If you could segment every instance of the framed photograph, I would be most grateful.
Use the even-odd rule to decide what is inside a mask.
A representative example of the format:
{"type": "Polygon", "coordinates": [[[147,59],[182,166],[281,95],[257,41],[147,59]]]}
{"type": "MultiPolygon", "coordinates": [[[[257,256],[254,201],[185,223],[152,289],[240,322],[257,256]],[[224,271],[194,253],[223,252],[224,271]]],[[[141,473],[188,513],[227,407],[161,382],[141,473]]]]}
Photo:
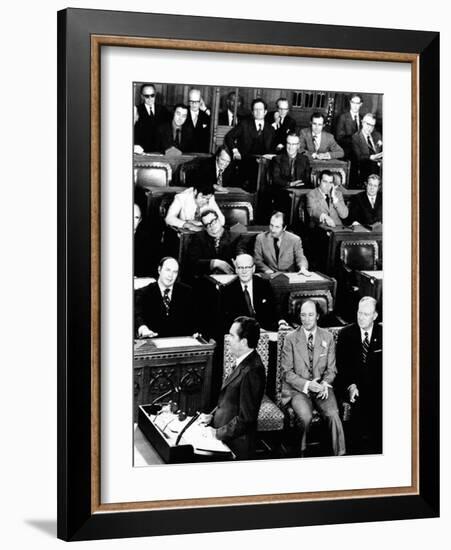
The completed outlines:
{"type": "Polygon", "coordinates": [[[58,13],[59,343],[58,400],[58,537],[78,540],[431,517],[439,515],[438,210],[438,154],[439,34],[428,32],[70,9],[58,13]]]}

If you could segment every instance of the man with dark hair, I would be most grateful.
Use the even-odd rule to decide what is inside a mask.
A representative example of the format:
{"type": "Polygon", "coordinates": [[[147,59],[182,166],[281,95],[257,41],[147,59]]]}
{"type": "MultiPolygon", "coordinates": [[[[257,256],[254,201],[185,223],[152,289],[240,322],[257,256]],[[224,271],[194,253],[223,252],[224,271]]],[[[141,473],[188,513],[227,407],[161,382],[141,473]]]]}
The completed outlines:
{"type": "Polygon", "coordinates": [[[224,139],[225,144],[232,153],[234,159],[241,162],[241,170],[242,186],[248,191],[253,192],[256,186],[258,170],[258,166],[255,156],[274,152],[274,143],[275,131],[271,124],[265,122],[265,117],[267,113],[267,109],[266,102],[260,98],[255,98],[252,103],[252,117],[248,119],[244,119],[234,128],[227,133],[224,139]]]}
{"type": "Polygon", "coordinates": [[[174,199],[169,208],[165,219],[166,225],[180,229],[189,229],[195,231],[202,231],[201,215],[204,210],[213,210],[222,224],[224,225],[225,219],[216,202],[214,196],[214,189],[212,183],[199,178],[193,186],[175,195],[174,199]]]}
{"type": "Polygon", "coordinates": [[[201,213],[201,222],[205,230],[194,235],[190,243],[188,254],[191,267],[191,275],[198,276],[210,273],[223,274],[233,274],[233,260],[240,249],[240,235],[232,233],[227,229],[224,228],[224,222],[219,217],[216,211],[208,208],[201,213]]]}
{"type": "Polygon", "coordinates": [[[190,335],[194,333],[197,325],[195,317],[195,311],[191,288],[185,284],[176,282],[179,269],[178,261],[171,257],[166,257],[161,260],[158,269],[158,280],[140,289],[135,292],[135,326],[138,337],[143,338],[190,335]]]}
{"type": "Polygon", "coordinates": [[[188,100],[189,108],[187,118],[185,124],[191,131],[193,136],[192,151],[197,152],[203,152],[207,153],[209,151],[210,133],[210,114],[201,95],[201,90],[193,88],[189,91],[188,100]]]}
{"type": "Polygon", "coordinates": [[[367,183],[365,184],[366,190],[353,196],[351,200],[350,211],[348,219],[348,223],[354,225],[358,224],[363,225],[373,225],[377,223],[382,223],[382,217],[383,213],[382,208],[382,192],[380,191],[381,179],[379,175],[375,174],[368,175],[367,183]]]}
{"type": "Polygon", "coordinates": [[[356,163],[359,170],[360,181],[364,182],[369,174],[380,174],[383,155],[382,135],[375,129],[376,123],[376,119],[375,115],[371,113],[367,113],[362,120],[362,126],[360,131],[352,136],[353,162],[356,163]]]}
{"type": "Polygon", "coordinates": [[[289,106],[288,99],[284,97],[280,97],[276,102],[277,110],[268,115],[268,119],[275,131],[275,137],[274,142],[276,151],[281,151],[285,146],[287,135],[291,133],[295,133],[296,127],[296,122],[289,114],[289,106]]]}
{"type": "Polygon", "coordinates": [[[284,213],[279,211],[274,213],[271,217],[268,231],[258,234],[255,241],[254,254],[257,271],[269,274],[276,272],[291,272],[296,271],[307,276],[311,276],[308,270],[308,262],[303,252],[302,242],[299,236],[286,231],[286,226],[284,213]]]}
{"type": "Polygon", "coordinates": [[[338,159],[344,157],[344,151],[336,141],[333,135],[323,130],[325,119],[323,114],[317,112],[312,114],[311,119],[311,127],[302,129],[300,133],[300,150],[306,154],[310,160],[325,160],[338,159]]]}
{"type": "Polygon", "coordinates": [[[161,124],[157,130],[157,139],[158,151],[165,153],[172,152],[178,154],[194,151],[194,129],[186,124],[188,113],[188,107],[184,104],[180,103],[175,105],[172,120],[161,124]]]}
{"type": "Polygon", "coordinates": [[[226,110],[220,112],[218,116],[218,124],[232,127],[237,125],[241,120],[248,115],[242,110],[243,99],[241,95],[237,95],[234,91],[230,91],[227,96],[226,101],[226,110]],[[235,107],[236,109],[236,115],[235,112],[235,107]]]}
{"type": "Polygon", "coordinates": [[[260,335],[260,326],[255,319],[243,316],[235,319],[229,331],[230,351],[236,359],[236,366],[228,377],[224,381],[218,399],[218,403],[212,413],[201,415],[200,421],[207,425],[211,426],[213,434],[230,447],[238,460],[252,459],[254,453],[258,415],[265,387],[266,379],[264,366],[256,349],[260,335]]]}
{"type": "Polygon", "coordinates": [[[331,227],[343,224],[349,213],[348,207],[345,205],[342,193],[334,183],[333,173],[328,170],[323,170],[319,176],[319,183],[318,187],[310,191],[307,195],[307,210],[310,220],[310,224],[312,227],[323,223],[331,227]]]}
{"type": "Polygon", "coordinates": [[[360,110],[363,104],[361,96],[358,94],[352,94],[349,101],[349,109],[338,117],[336,128],[336,140],[343,149],[347,159],[351,159],[352,147],[352,136],[361,129],[361,119],[360,110]]]}
{"type": "Polygon", "coordinates": [[[141,85],[140,91],[141,103],[135,107],[134,142],[134,153],[153,152],[158,152],[157,135],[157,129],[159,125],[169,120],[169,113],[165,107],[155,103],[156,91],[154,84],[146,83],[141,85]]]}
{"type": "Polygon", "coordinates": [[[335,345],[333,336],[328,330],[317,327],[317,321],[319,317],[316,303],[311,300],[305,300],[301,307],[300,314],[301,326],[286,336],[282,351],[281,363],[283,371],[282,400],[283,405],[291,405],[299,421],[301,429],[301,457],[304,453],[306,448],[306,438],[312,418],[313,407],[319,412],[327,424],[331,439],[332,451],[334,455],[342,455],[346,453],[344,433],[332,385],[337,373],[335,361],[335,345]]]}
{"type": "Polygon", "coordinates": [[[340,374],[340,384],[344,400],[351,404],[350,428],[351,452],[361,454],[382,453],[382,327],[375,322],[378,316],[376,308],[377,303],[374,298],[366,296],[360,300],[357,313],[357,322],[347,326],[340,331],[337,344],[337,363],[340,374]]]}
{"type": "Polygon", "coordinates": [[[197,170],[192,170],[192,177],[190,174],[190,180],[199,179],[210,182],[213,182],[215,190],[223,190],[224,187],[233,186],[237,185],[234,175],[235,175],[234,165],[230,151],[224,146],[218,148],[214,157],[199,160],[197,170]]]}
{"type": "Polygon", "coordinates": [[[269,281],[255,275],[255,267],[254,260],[250,254],[242,253],[237,255],[234,261],[235,270],[237,274],[237,278],[229,284],[224,287],[222,301],[224,305],[224,319],[226,327],[229,327],[235,318],[240,315],[245,315],[256,319],[264,330],[277,330],[278,326],[273,292],[269,281]]]}

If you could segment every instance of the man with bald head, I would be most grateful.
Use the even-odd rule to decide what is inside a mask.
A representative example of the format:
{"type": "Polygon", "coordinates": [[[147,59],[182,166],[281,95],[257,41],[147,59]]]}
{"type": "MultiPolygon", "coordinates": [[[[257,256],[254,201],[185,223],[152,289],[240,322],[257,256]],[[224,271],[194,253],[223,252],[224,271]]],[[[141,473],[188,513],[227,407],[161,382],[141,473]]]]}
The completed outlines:
{"type": "Polygon", "coordinates": [[[207,153],[209,151],[210,131],[210,114],[206,106],[199,89],[194,88],[189,91],[188,100],[188,112],[185,124],[190,130],[193,136],[192,149],[193,152],[203,152],[207,153]]]}
{"type": "Polygon", "coordinates": [[[273,292],[270,283],[260,277],[255,275],[255,264],[252,255],[242,253],[237,255],[234,261],[234,265],[237,278],[224,288],[223,296],[225,325],[227,328],[236,317],[243,315],[257,319],[261,327],[267,330],[277,330],[278,326],[276,315],[273,292]]]}
{"type": "Polygon", "coordinates": [[[337,362],[340,374],[340,383],[343,399],[351,404],[350,432],[351,436],[351,452],[357,454],[373,454],[382,452],[382,327],[376,321],[378,317],[376,299],[366,296],[360,300],[357,313],[357,322],[347,326],[340,331],[337,344],[337,362]]]}
{"type": "Polygon", "coordinates": [[[286,336],[282,352],[281,364],[283,370],[282,405],[291,405],[298,419],[301,430],[301,457],[306,450],[306,438],[312,419],[313,407],[319,412],[327,424],[331,439],[332,451],[334,455],[342,455],[346,453],[344,433],[332,385],[337,373],[335,357],[335,345],[333,335],[327,330],[316,326],[319,316],[316,302],[307,299],[301,306],[300,315],[301,326],[286,336]]]}
{"type": "Polygon", "coordinates": [[[136,331],[139,338],[145,338],[189,335],[195,333],[197,324],[194,314],[195,311],[191,287],[177,281],[179,266],[178,262],[172,257],[164,257],[160,262],[158,269],[158,280],[135,292],[135,321],[136,331]]]}

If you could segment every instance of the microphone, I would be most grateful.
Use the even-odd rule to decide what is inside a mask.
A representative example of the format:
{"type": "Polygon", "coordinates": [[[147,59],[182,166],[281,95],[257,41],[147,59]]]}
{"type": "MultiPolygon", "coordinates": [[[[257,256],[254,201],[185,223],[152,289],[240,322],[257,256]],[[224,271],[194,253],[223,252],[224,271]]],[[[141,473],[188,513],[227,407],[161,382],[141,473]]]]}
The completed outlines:
{"type": "Polygon", "coordinates": [[[151,414],[157,414],[157,413],[161,408],[161,406],[157,406],[156,404],[163,399],[169,395],[174,392],[178,394],[180,393],[180,387],[175,385],[172,381],[170,381],[172,386],[171,388],[155,398],[149,405],[151,414]]]}
{"type": "Polygon", "coordinates": [[[179,443],[183,435],[192,424],[199,418],[200,414],[200,412],[196,412],[196,413],[190,420],[186,425],[180,432],[176,440],[175,445],[175,446],[179,445],[179,443]]]}

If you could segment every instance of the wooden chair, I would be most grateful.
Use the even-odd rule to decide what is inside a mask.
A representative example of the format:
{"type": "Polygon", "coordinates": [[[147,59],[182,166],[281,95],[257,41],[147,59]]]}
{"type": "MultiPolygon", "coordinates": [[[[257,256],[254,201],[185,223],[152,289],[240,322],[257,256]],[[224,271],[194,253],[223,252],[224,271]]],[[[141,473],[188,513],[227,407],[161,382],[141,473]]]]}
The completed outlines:
{"type": "Polygon", "coordinates": [[[159,162],[155,161],[150,163],[149,166],[138,168],[136,172],[136,184],[142,188],[157,187],[165,187],[169,186],[172,178],[172,170],[170,164],[165,162],[159,162]]]}

